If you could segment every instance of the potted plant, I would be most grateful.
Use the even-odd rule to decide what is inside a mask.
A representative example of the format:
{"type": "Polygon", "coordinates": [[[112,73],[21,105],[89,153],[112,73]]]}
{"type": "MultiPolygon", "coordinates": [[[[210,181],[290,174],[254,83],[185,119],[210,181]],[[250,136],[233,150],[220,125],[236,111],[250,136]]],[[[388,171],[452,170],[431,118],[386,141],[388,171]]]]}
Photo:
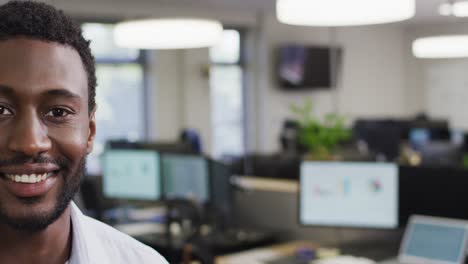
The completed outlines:
{"type": "Polygon", "coordinates": [[[307,99],[302,106],[292,104],[290,108],[298,120],[300,128],[299,133],[299,141],[308,151],[307,159],[322,160],[332,160],[337,158],[333,154],[333,153],[340,142],[344,141],[350,138],[351,134],[350,130],[345,127],[345,118],[331,112],[325,116],[323,120],[320,120],[313,115],[313,105],[312,100],[307,99]]]}

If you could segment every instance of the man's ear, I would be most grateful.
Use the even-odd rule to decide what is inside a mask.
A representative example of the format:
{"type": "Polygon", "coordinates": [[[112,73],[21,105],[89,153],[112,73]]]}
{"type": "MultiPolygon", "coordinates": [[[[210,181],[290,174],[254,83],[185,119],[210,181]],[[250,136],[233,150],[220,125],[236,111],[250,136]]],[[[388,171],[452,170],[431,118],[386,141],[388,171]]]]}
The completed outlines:
{"type": "Polygon", "coordinates": [[[89,116],[89,132],[87,142],[87,154],[91,153],[92,149],[93,151],[94,140],[96,133],[96,126],[95,119],[96,105],[91,112],[89,116]]]}

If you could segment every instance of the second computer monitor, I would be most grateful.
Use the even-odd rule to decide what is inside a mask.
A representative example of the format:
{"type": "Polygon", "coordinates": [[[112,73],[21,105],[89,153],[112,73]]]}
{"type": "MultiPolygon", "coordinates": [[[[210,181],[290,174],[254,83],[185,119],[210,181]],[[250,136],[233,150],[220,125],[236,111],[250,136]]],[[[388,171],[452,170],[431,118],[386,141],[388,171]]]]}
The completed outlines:
{"type": "Polygon", "coordinates": [[[186,199],[198,202],[206,202],[209,198],[209,171],[208,162],[203,156],[176,154],[161,154],[162,168],[163,184],[164,196],[168,199],[186,199]]]}
{"type": "Polygon", "coordinates": [[[214,160],[209,160],[210,167],[211,183],[211,204],[222,214],[227,218],[230,213],[232,205],[233,196],[231,184],[231,180],[232,172],[228,166],[218,161],[214,160]]]}
{"type": "Polygon", "coordinates": [[[301,166],[299,204],[299,222],[304,225],[373,228],[396,228],[398,224],[398,167],[393,164],[384,163],[344,162],[313,162],[305,161],[301,166]]]}
{"type": "Polygon", "coordinates": [[[161,182],[159,154],[155,151],[138,149],[109,149],[104,153],[103,186],[103,191],[105,196],[111,198],[134,200],[159,200],[161,196],[161,182]]]}

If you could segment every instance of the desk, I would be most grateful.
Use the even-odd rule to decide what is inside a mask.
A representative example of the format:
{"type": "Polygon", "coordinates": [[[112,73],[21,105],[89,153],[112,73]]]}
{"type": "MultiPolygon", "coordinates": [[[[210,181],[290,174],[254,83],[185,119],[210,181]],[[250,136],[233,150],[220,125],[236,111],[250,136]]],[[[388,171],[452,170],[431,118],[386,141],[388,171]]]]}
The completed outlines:
{"type": "MultiPolygon", "coordinates": [[[[215,258],[215,264],[261,264],[274,259],[294,255],[298,249],[305,248],[310,248],[312,249],[321,247],[317,244],[309,241],[294,241],[287,243],[265,247],[258,248],[228,255],[219,256],[215,258]]],[[[364,257],[378,261],[391,258],[398,254],[398,244],[388,243],[371,243],[367,244],[356,244],[344,245],[340,247],[341,254],[347,255],[351,255],[360,257],[364,257]]]]}
{"type": "Polygon", "coordinates": [[[266,247],[264,247],[250,250],[238,253],[215,257],[215,264],[236,264],[240,263],[251,264],[259,264],[265,261],[274,259],[279,257],[291,255],[295,253],[297,249],[304,248],[316,248],[319,246],[313,242],[305,241],[295,241],[266,247]]]}
{"type": "Polygon", "coordinates": [[[245,189],[251,190],[262,191],[266,191],[284,193],[297,193],[299,189],[299,185],[298,180],[277,179],[254,177],[256,176],[243,176],[237,175],[233,178],[237,185],[245,189]]]}

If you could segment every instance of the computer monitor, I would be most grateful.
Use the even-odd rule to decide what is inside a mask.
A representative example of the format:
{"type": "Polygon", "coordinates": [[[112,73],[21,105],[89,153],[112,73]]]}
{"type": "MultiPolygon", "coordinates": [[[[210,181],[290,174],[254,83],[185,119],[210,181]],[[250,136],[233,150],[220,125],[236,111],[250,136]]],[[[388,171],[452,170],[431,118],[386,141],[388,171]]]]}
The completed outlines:
{"type": "Polygon", "coordinates": [[[411,215],[415,214],[468,220],[468,203],[464,202],[467,196],[468,176],[468,170],[464,168],[449,167],[399,166],[399,211],[400,225],[406,224],[411,215]]]}
{"type": "Polygon", "coordinates": [[[131,200],[159,200],[161,197],[161,180],[159,155],[156,151],[133,149],[109,149],[104,152],[103,187],[103,192],[106,197],[131,200]]]}
{"type": "Polygon", "coordinates": [[[209,160],[211,185],[210,188],[211,192],[211,196],[210,203],[221,217],[223,222],[229,222],[232,210],[233,195],[231,181],[232,173],[229,167],[221,162],[214,160],[209,160]]]}
{"type": "Polygon", "coordinates": [[[416,150],[420,150],[423,145],[428,143],[431,139],[431,137],[429,129],[423,128],[411,128],[409,132],[409,142],[412,148],[416,150]]]}
{"type": "Polygon", "coordinates": [[[163,192],[166,199],[184,199],[204,203],[209,199],[209,174],[208,161],[202,156],[194,155],[172,154],[161,154],[162,168],[163,192]]]}
{"type": "Polygon", "coordinates": [[[160,141],[156,142],[152,142],[140,141],[132,142],[125,140],[111,140],[107,142],[107,148],[114,149],[143,149],[150,150],[167,153],[180,154],[195,154],[194,150],[188,145],[182,142],[162,142],[160,141]]]}
{"type": "Polygon", "coordinates": [[[462,163],[463,154],[462,151],[462,146],[453,143],[449,141],[432,141],[422,145],[419,150],[421,155],[421,164],[428,166],[460,166],[462,163]]]}
{"type": "Polygon", "coordinates": [[[301,165],[299,201],[299,220],[302,225],[371,228],[396,228],[398,224],[398,169],[395,164],[385,163],[353,162],[322,162],[304,161],[301,165]]]}
{"type": "Polygon", "coordinates": [[[458,264],[465,263],[468,228],[468,222],[447,218],[440,218],[416,215],[413,215],[406,229],[403,239],[398,258],[400,263],[421,263],[444,264],[458,264]]]}
{"type": "Polygon", "coordinates": [[[409,123],[409,127],[410,131],[413,129],[425,129],[429,132],[431,141],[432,140],[437,140],[435,141],[445,140],[449,140],[450,138],[450,132],[449,125],[447,120],[416,120],[409,123]]]}
{"type": "Polygon", "coordinates": [[[400,144],[405,132],[406,127],[406,123],[394,120],[386,119],[380,120],[357,120],[354,125],[353,129],[354,137],[358,140],[364,141],[367,145],[370,151],[380,156],[382,156],[389,161],[395,160],[399,156],[400,150],[400,144]]]}

